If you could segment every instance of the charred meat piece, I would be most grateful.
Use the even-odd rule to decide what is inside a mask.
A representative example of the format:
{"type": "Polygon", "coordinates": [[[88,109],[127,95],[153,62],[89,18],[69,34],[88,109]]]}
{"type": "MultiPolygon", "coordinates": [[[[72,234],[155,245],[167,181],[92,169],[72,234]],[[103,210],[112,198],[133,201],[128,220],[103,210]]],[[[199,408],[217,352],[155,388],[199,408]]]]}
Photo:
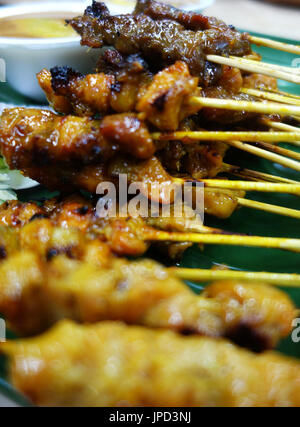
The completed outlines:
{"type": "Polygon", "coordinates": [[[192,74],[200,78],[200,84],[205,83],[205,66],[206,62],[205,55],[210,53],[222,55],[233,55],[242,56],[251,53],[250,43],[247,37],[228,28],[229,34],[225,32],[223,26],[201,31],[186,30],[183,25],[169,19],[155,20],[143,14],[131,15],[109,16],[105,13],[95,18],[88,14],[74,19],[69,22],[82,38],[82,44],[96,48],[107,46],[113,46],[122,54],[128,55],[140,53],[154,69],[158,70],[179,60],[186,62],[192,74]]]}
{"type": "Polygon", "coordinates": [[[64,114],[74,114],[78,116],[89,116],[102,115],[112,112],[124,113],[126,112],[135,111],[138,93],[142,88],[150,83],[153,75],[146,69],[146,65],[137,55],[133,55],[127,58],[123,58],[116,50],[106,50],[98,64],[98,72],[94,74],[83,75],[73,70],[69,67],[56,67],[49,70],[43,69],[37,76],[40,86],[44,91],[51,106],[58,112],[64,114]]]}
{"type": "Polygon", "coordinates": [[[138,96],[152,81],[153,76],[148,68],[148,64],[138,55],[123,56],[117,50],[107,49],[100,58],[98,65],[98,71],[108,73],[114,75],[117,83],[112,87],[111,100],[111,106],[112,110],[121,113],[131,111],[136,111],[136,107],[138,96]]]}
{"type": "Polygon", "coordinates": [[[44,68],[37,76],[40,86],[44,91],[51,106],[58,112],[64,114],[74,114],[80,116],[92,116],[98,113],[103,114],[107,113],[111,110],[110,105],[110,101],[112,88],[116,80],[113,76],[102,74],[91,74],[84,76],[75,72],[70,67],[56,67],[48,71],[44,68]]]}
{"type": "Polygon", "coordinates": [[[196,179],[204,178],[208,176],[212,178],[216,177],[219,173],[223,171],[223,160],[228,148],[226,144],[219,142],[208,142],[210,143],[201,142],[201,144],[185,145],[178,141],[172,141],[167,144],[165,148],[159,151],[157,155],[166,169],[172,173],[180,173],[188,175],[196,179]]]}

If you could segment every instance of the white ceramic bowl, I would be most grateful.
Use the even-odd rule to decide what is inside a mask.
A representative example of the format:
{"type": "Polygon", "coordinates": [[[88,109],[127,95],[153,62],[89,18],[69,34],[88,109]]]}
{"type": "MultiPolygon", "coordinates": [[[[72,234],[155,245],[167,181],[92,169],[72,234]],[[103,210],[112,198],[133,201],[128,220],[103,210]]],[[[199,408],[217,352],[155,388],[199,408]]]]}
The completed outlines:
{"type": "MultiPolygon", "coordinates": [[[[36,75],[41,69],[67,65],[72,67],[79,71],[85,73],[93,70],[99,56],[99,51],[94,49],[88,49],[80,45],[80,37],[74,34],[74,37],[54,38],[41,39],[0,37],[0,58],[2,67],[4,59],[6,68],[6,81],[18,92],[28,97],[37,101],[45,101],[45,97],[36,80],[36,75]]],[[[86,6],[92,3],[90,1],[74,1],[50,2],[40,2],[8,6],[0,8],[0,19],[8,17],[29,15],[33,13],[38,14],[68,12],[68,16],[76,16],[82,14],[86,6]]],[[[131,13],[135,4],[135,0],[112,0],[106,2],[112,14],[131,13]]],[[[174,0],[174,3],[178,2],[183,9],[193,10],[201,10],[213,3],[213,0],[174,0]]]]}
{"type": "MultiPolygon", "coordinates": [[[[68,65],[82,72],[87,72],[93,69],[99,56],[98,50],[90,50],[80,45],[80,37],[76,35],[73,37],[38,39],[22,38],[0,37],[0,59],[5,60],[6,72],[6,81],[16,90],[22,94],[38,101],[45,101],[45,97],[36,80],[36,75],[43,67],[50,68],[56,66],[61,66],[68,65]]],[[[0,8],[0,19],[15,16],[22,16],[33,13],[38,14],[62,12],[68,12],[70,15],[75,16],[82,14],[86,5],[79,2],[65,2],[37,3],[33,3],[0,8]]]]}

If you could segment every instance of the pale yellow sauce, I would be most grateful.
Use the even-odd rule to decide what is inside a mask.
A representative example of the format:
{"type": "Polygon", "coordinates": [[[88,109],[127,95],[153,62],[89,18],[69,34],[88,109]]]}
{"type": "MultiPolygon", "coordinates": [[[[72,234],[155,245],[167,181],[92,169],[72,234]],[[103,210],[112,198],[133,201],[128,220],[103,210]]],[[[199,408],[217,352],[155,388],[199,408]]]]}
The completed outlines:
{"type": "Polygon", "coordinates": [[[75,31],[71,27],[66,25],[65,20],[61,18],[19,18],[13,17],[15,18],[10,18],[0,19],[0,37],[23,38],[56,38],[71,37],[76,35],[75,31]]]}

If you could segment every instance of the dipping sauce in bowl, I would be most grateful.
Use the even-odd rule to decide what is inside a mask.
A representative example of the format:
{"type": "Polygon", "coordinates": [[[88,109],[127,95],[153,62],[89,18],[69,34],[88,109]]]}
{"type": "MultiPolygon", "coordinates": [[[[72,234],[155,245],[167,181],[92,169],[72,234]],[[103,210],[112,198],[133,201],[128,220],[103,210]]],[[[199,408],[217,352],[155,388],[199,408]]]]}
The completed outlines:
{"type": "MultiPolygon", "coordinates": [[[[100,54],[97,49],[90,50],[80,45],[80,36],[76,34],[70,26],[65,25],[65,20],[83,14],[85,7],[91,0],[87,2],[56,0],[57,1],[20,4],[0,8],[0,66],[4,64],[0,76],[5,75],[1,80],[7,82],[0,85],[8,84],[18,92],[33,100],[44,103],[46,99],[38,83],[35,75],[44,68],[49,68],[67,65],[83,73],[92,72],[95,68],[100,54]]],[[[112,12],[117,13],[116,8],[112,12]]]]}
{"type": "Polygon", "coordinates": [[[0,37],[27,38],[59,38],[76,36],[75,31],[71,27],[66,25],[65,20],[61,18],[30,17],[14,17],[8,18],[0,19],[0,37]]]}

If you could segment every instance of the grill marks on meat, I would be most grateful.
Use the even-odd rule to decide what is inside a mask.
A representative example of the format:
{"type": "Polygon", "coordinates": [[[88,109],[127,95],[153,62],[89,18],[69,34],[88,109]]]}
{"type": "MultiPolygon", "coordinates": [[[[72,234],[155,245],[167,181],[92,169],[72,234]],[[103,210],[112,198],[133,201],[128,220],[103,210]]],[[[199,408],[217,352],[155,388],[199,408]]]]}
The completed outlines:
{"type": "Polygon", "coordinates": [[[2,153],[11,168],[24,170],[28,168],[52,165],[59,167],[59,165],[72,166],[74,171],[80,169],[83,165],[92,163],[96,161],[105,161],[112,157],[117,151],[122,151],[136,154],[142,158],[147,158],[155,153],[155,148],[146,126],[133,115],[127,115],[107,116],[104,121],[94,120],[88,117],[79,117],[71,116],[61,117],[49,111],[17,108],[3,112],[0,128],[0,141],[2,153]]]}
{"type": "Polygon", "coordinates": [[[108,159],[117,148],[112,146],[101,134],[100,123],[87,117],[82,117],[69,116],[63,117],[56,115],[49,111],[43,110],[15,108],[3,112],[0,128],[0,141],[2,154],[12,169],[23,169],[33,166],[40,166],[60,163],[71,164],[82,164],[89,163],[98,158],[108,159]]]}
{"type": "Polygon", "coordinates": [[[178,129],[180,122],[186,118],[196,113],[200,108],[189,106],[188,101],[190,96],[196,96],[199,91],[198,86],[198,78],[192,77],[186,64],[178,60],[175,64],[167,68],[155,75],[152,82],[140,97],[136,107],[138,111],[146,114],[147,120],[161,130],[171,130],[178,129]]]}
{"type": "MultiPolygon", "coordinates": [[[[173,17],[170,19],[174,14],[171,10],[170,14],[153,14],[158,21],[143,13],[132,15],[109,16],[105,14],[95,18],[88,14],[70,21],[71,25],[82,36],[82,44],[92,47],[114,46],[122,54],[128,55],[140,53],[156,71],[179,60],[186,62],[192,74],[200,78],[201,85],[205,82],[205,55],[211,53],[223,55],[234,55],[241,56],[251,53],[250,43],[247,36],[241,34],[222,23],[212,22],[205,25],[209,28],[202,31],[194,31],[187,29],[173,17]]],[[[182,23],[186,22],[185,18],[182,23]]]]}
{"type": "Polygon", "coordinates": [[[101,56],[97,68],[97,73],[84,76],[68,67],[55,67],[49,71],[45,69],[40,72],[37,76],[40,86],[44,91],[51,106],[58,112],[64,114],[74,114],[80,116],[86,116],[103,115],[111,112],[124,113],[135,111],[138,95],[152,80],[152,75],[147,69],[146,63],[137,55],[132,55],[126,58],[121,55],[115,50],[110,49],[105,51],[101,56]]]}
{"type": "Polygon", "coordinates": [[[57,67],[49,71],[45,69],[40,72],[37,76],[40,86],[44,91],[51,106],[58,112],[64,114],[74,114],[78,116],[92,116],[96,114],[107,114],[110,110],[110,101],[112,88],[115,84],[115,80],[114,76],[106,75],[102,73],[95,74],[91,74],[84,76],[67,67],[57,67]]]}
{"type": "MultiPolygon", "coordinates": [[[[115,50],[107,50],[101,57],[98,65],[99,71],[104,70],[106,74],[100,73],[83,76],[66,67],[56,67],[54,71],[43,70],[38,75],[39,82],[54,109],[60,113],[67,114],[71,113],[81,116],[89,116],[106,114],[110,112],[125,113],[137,111],[145,113],[145,119],[160,130],[177,130],[184,119],[197,113],[210,122],[215,122],[221,124],[240,122],[253,115],[242,112],[234,112],[218,109],[205,108],[199,112],[199,107],[189,105],[190,97],[199,95],[223,99],[253,100],[247,95],[239,93],[243,83],[242,73],[236,68],[224,66],[218,76],[217,86],[206,87],[202,90],[198,87],[199,79],[190,74],[187,64],[182,61],[178,61],[153,76],[149,71],[145,62],[137,55],[125,57],[115,50]]],[[[205,69],[208,79],[213,78],[214,73],[210,74],[211,64],[207,62],[205,69]]]]}

